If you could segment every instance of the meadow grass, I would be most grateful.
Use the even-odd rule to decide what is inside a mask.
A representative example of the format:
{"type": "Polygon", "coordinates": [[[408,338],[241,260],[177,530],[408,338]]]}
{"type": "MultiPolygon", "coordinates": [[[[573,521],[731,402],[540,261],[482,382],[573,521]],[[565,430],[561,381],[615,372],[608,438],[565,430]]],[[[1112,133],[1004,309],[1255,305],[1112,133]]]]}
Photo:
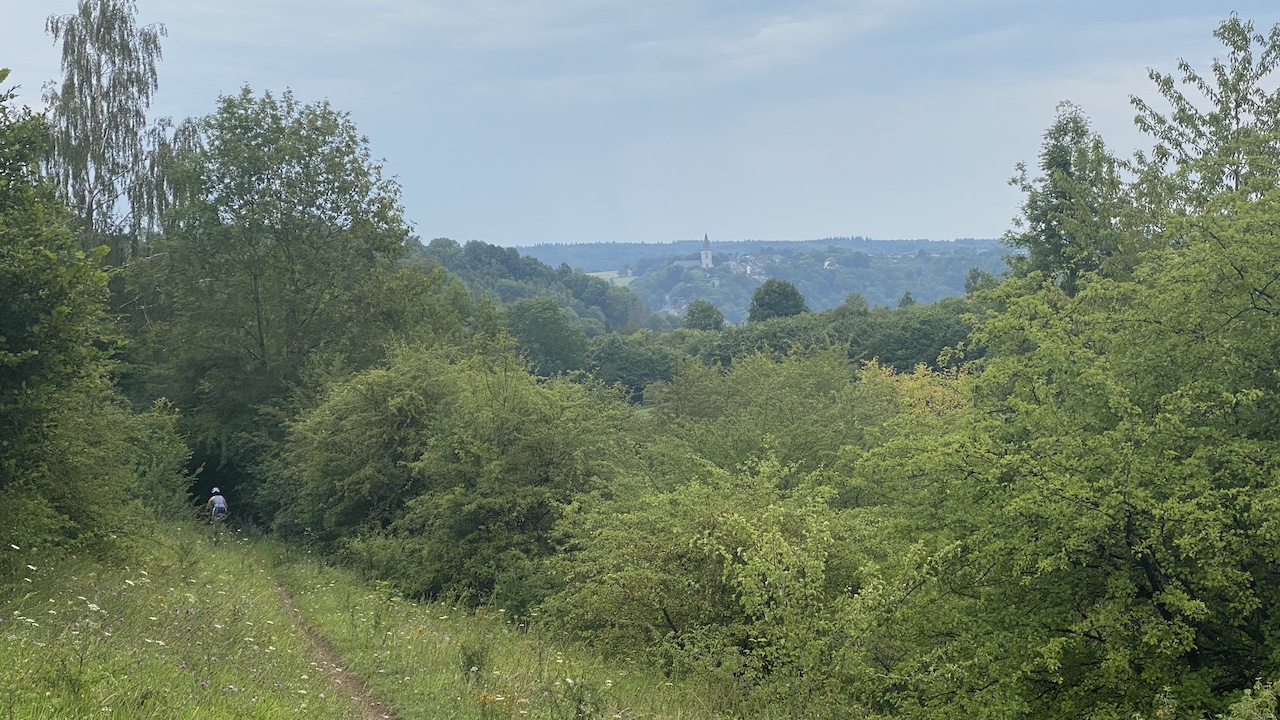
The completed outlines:
{"type": "Polygon", "coordinates": [[[139,530],[132,549],[110,560],[76,556],[43,562],[27,550],[5,548],[29,561],[27,576],[0,586],[0,720],[71,718],[209,718],[273,720],[277,718],[364,718],[355,689],[336,690],[323,654],[282,605],[278,585],[286,587],[304,623],[336,652],[346,669],[365,679],[373,695],[387,704],[401,720],[607,718],[638,720],[711,720],[723,706],[708,689],[669,681],[659,672],[625,660],[605,662],[592,653],[507,617],[502,609],[465,610],[447,604],[410,602],[348,570],[324,565],[302,552],[230,532],[217,544],[205,529],[164,524],[139,530]]]}
{"type": "Polygon", "coordinates": [[[324,566],[283,548],[276,548],[275,573],[288,588],[305,621],[325,636],[353,671],[365,678],[378,696],[392,705],[403,720],[453,719],[460,720],[606,718],[669,720],[699,720],[721,717],[711,709],[707,690],[669,681],[658,672],[626,661],[603,661],[593,654],[512,620],[498,607],[471,611],[446,604],[409,602],[381,587],[364,583],[348,570],[324,566]]]}
{"type": "MultiPolygon", "coordinates": [[[[315,663],[315,653],[304,635],[280,607],[275,583],[257,550],[233,532],[215,546],[210,536],[196,528],[167,526],[140,530],[131,551],[111,561],[75,557],[43,562],[28,554],[26,576],[0,588],[0,720],[56,718],[211,718],[272,720],[285,717],[363,718],[356,702],[336,692],[315,663]]],[[[9,546],[5,552],[24,553],[23,549],[9,546]]]]}

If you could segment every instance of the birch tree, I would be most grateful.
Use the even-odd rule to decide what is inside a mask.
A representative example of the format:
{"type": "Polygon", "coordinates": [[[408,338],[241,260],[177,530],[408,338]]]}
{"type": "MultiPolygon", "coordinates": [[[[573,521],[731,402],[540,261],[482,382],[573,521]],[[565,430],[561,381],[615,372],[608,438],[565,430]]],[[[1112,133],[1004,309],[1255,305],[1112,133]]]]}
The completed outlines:
{"type": "Polygon", "coordinates": [[[80,0],[74,14],[49,16],[45,29],[62,48],[62,80],[46,84],[44,95],[52,131],[52,145],[46,164],[58,192],[79,217],[82,243],[89,247],[107,243],[111,251],[107,262],[120,265],[137,252],[144,231],[151,228],[164,204],[160,157],[164,156],[168,120],[151,125],[146,116],[158,87],[157,62],[162,58],[160,39],[168,33],[162,24],[137,26],[135,0],[80,0]]]}

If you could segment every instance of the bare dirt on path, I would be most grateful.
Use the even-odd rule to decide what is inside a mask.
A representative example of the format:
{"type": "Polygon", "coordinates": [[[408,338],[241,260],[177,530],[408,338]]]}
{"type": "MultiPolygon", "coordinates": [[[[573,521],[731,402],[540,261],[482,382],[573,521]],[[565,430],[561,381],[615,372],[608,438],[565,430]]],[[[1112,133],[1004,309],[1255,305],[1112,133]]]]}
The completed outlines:
{"type": "Polygon", "coordinates": [[[281,606],[302,632],[311,647],[316,658],[316,666],[324,673],[337,690],[352,698],[360,707],[362,720],[400,720],[393,708],[377,698],[367,684],[362,678],[346,669],[339,656],[326,639],[312,628],[302,617],[287,589],[277,583],[277,597],[281,606]]]}

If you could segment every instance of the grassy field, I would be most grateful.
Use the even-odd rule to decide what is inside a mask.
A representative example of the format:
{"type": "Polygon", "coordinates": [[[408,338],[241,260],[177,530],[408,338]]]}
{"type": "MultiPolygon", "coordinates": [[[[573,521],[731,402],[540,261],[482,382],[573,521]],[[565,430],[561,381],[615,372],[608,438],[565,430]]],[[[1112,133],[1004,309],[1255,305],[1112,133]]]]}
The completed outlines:
{"type": "Polygon", "coordinates": [[[192,528],[168,528],[149,532],[129,559],[106,563],[73,558],[43,566],[30,562],[28,576],[0,590],[0,719],[59,718],[231,718],[364,717],[356,703],[340,694],[316,667],[308,640],[278,603],[276,586],[254,545],[230,533],[215,547],[208,536],[192,528]]]}
{"type": "Polygon", "coordinates": [[[695,720],[717,717],[703,705],[707,694],[668,681],[657,672],[627,663],[605,663],[580,648],[559,642],[508,618],[501,608],[469,612],[448,605],[410,603],[378,588],[356,582],[346,570],[325,567],[285,553],[278,556],[275,572],[288,588],[306,622],[322,633],[356,673],[367,679],[376,694],[394,706],[402,720],[526,718],[605,718],[695,720]]]}
{"type": "Polygon", "coordinates": [[[43,563],[22,548],[5,548],[30,560],[26,577],[0,587],[0,720],[55,718],[373,718],[429,719],[557,718],[639,718],[693,720],[716,717],[704,707],[705,693],[667,682],[660,674],[628,664],[605,664],[578,649],[554,642],[506,618],[502,609],[472,611],[405,601],[340,569],[324,567],[303,554],[229,532],[218,544],[196,527],[164,527],[147,530],[127,557],[107,562],[78,557],[43,563]],[[372,711],[366,692],[387,704],[372,711]],[[367,692],[358,680],[333,665],[365,679],[367,692]]]}

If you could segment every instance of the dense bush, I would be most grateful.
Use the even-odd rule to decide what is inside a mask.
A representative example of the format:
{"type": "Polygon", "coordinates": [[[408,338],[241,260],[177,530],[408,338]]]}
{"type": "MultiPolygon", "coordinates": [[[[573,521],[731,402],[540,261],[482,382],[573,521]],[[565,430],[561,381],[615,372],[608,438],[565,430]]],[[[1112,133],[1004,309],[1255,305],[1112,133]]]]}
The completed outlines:
{"type": "Polygon", "coordinates": [[[523,609],[539,597],[538,564],[555,550],[556,523],[566,506],[609,483],[612,450],[624,407],[620,397],[599,387],[556,380],[541,382],[506,350],[465,351],[414,346],[396,352],[386,368],[367,371],[329,388],[320,404],[291,424],[280,470],[271,487],[282,507],[274,525],[282,534],[340,552],[366,570],[419,597],[448,593],[523,609]]]}

